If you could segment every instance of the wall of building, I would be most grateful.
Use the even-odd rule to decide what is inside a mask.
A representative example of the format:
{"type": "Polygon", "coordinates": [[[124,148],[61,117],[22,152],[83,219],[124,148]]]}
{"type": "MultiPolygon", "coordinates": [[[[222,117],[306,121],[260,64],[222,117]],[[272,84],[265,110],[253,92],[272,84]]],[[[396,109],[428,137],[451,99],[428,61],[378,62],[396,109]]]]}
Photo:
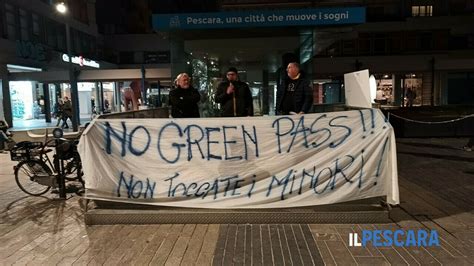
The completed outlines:
{"type": "Polygon", "coordinates": [[[121,34],[119,35],[108,35],[104,36],[104,44],[107,48],[109,52],[107,55],[108,59],[113,62],[117,62],[120,68],[130,68],[139,67],[144,63],[146,67],[161,68],[170,67],[171,59],[171,48],[170,41],[167,34],[121,34]]]}
{"type": "MultiPolygon", "coordinates": [[[[369,69],[371,73],[397,75],[396,83],[400,81],[406,74],[416,73],[422,75],[421,100],[421,105],[433,105],[448,104],[448,78],[451,73],[474,73],[474,16],[474,6],[470,7],[466,2],[461,1],[463,5],[457,5],[460,1],[427,1],[422,3],[414,1],[389,1],[388,5],[378,7],[379,17],[374,12],[377,8],[377,4],[373,1],[364,2],[367,6],[367,23],[349,27],[327,28],[315,28],[315,47],[316,55],[313,59],[313,76],[319,78],[341,77],[345,73],[361,69],[369,69]],[[432,13],[427,13],[422,17],[413,14],[412,8],[421,5],[432,8],[432,13]],[[393,10],[396,6],[400,12],[397,16],[393,10]]],[[[468,88],[464,88],[465,92],[469,93],[468,88]]]]}
{"type": "MultiPolygon", "coordinates": [[[[38,100],[35,93],[44,93],[38,81],[49,82],[60,80],[68,82],[70,76],[60,77],[56,76],[57,71],[68,71],[69,63],[63,61],[63,53],[67,53],[66,29],[69,25],[72,55],[81,55],[89,59],[97,59],[100,55],[100,38],[95,21],[95,0],[81,0],[69,1],[69,9],[67,14],[63,15],[57,12],[54,5],[55,1],[7,0],[0,0],[0,74],[2,97],[1,110],[8,123],[12,126],[12,108],[10,96],[11,90],[9,80],[12,74],[8,74],[7,64],[13,65],[37,68],[42,70],[39,75],[44,75],[36,81],[32,75],[23,79],[31,81],[31,88],[35,104],[38,100]]],[[[101,62],[101,67],[110,68],[115,68],[115,65],[101,62]]],[[[77,70],[89,68],[76,65],[77,70]]],[[[44,95],[45,99],[49,99],[48,95],[44,95]]],[[[28,102],[28,107],[33,103],[28,102]]],[[[45,116],[49,116],[49,112],[45,116]]]]}

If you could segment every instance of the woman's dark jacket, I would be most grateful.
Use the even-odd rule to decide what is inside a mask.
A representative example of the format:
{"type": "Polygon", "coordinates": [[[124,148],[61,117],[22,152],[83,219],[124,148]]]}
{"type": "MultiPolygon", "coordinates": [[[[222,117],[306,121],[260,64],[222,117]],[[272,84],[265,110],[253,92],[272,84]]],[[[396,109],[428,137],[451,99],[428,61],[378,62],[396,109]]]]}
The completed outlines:
{"type": "Polygon", "coordinates": [[[227,94],[227,89],[229,85],[229,81],[225,81],[220,83],[216,91],[215,96],[215,101],[220,104],[221,112],[221,116],[226,117],[234,117],[234,96],[235,98],[236,116],[253,116],[253,101],[251,92],[247,84],[243,82],[239,81],[231,81],[235,89],[233,94],[227,94]]]}
{"type": "MultiPolygon", "coordinates": [[[[313,103],[313,91],[310,80],[305,78],[302,72],[296,82],[294,96],[294,102],[295,112],[297,113],[301,112],[308,113],[311,111],[313,103]]],[[[281,113],[283,99],[284,99],[287,86],[290,77],[286,77],[283,81],[277,92],[276,107],[276,113],[279,114],[281,113]]]]}
{"type": "Polygon", "coordinates": [[[200,117],[198,105],[197,104],[200,100],[200,95],[198,91],[191,86],[186,89],[184,89],[178,86],[178,87],[170,91],[169,97],[169,101],[172,107],[171,113],[173,118],[193,118],[200,117]]]}
{"type": "Polygon", "coordinates": [[[71,118],[72,116],[72,105],[71,100],[66,100],[68,101],[64,101],[62,108],[62,113],[65,118],[71,118]]]}

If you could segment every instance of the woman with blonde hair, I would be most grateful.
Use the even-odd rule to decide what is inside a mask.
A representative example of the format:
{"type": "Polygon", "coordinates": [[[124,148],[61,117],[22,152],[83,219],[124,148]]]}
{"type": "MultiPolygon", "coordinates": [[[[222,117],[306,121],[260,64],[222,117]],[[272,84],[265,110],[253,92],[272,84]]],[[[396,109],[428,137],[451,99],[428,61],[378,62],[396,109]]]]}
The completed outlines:
{"type": "Polygon", "coordinates": [[[201,97],[199,93],[196,89],[191,86],[190,81],[190,76],[186,73],[181,73],[176,77],[175,84],[176,88],[170,91],[169,99],[171,107],[171,114],[173,118],[193,118],[200,117],[199,110],[197,103],[199,102],[201,97]]]}

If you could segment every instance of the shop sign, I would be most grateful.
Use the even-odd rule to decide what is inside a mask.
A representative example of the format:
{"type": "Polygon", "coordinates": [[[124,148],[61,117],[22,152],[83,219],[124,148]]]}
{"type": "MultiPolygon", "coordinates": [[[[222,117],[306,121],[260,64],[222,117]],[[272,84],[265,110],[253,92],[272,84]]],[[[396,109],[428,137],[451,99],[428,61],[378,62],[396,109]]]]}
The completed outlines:
{"type": "Polygon", "coordinates": [[[17,56],[25,59],[29,59],[39,61],[46,61],[46,50],[44,46],[38,43],[34,43],[30,41],[23,41],[17,40],[16,43],[16,50],[17,56]]]}
{"type": "Polygon", "coordinates": [[[230,12],[199,13],[177,14],[153,14],[153,28],[156,30],[196,29],[227,28],[264,27],[283,26],[306,26],[347,24],[365,23],[365,7],[348,7],[346,8],[331,8],[309,9],[277,10],[271,11],[230,12]]]}
{"type": "MultiPolygon", "coordinates": [[[[71,58],[72,63],[82,66],[87,66],[95,68],[100,68],[100,64],[98,62],[84,58],[81,56],[75,56],[71,58]]],[[[62,60],[65,62],[69,62],[69,56],[66,54],[62,54],[62,60]]]]}

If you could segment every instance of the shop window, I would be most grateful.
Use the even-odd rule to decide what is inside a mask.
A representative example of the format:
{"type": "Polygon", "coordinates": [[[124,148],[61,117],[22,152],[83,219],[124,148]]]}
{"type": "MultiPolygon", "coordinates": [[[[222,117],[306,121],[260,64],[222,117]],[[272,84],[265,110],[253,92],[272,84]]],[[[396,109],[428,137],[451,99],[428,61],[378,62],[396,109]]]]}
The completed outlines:
{"type": "Polygon", "coordinates": [[[29,81],[9,81],[10,92],[10,96],[12,109],[12,115],[14,120],[21,119],[30,119],[34,118],[35,111],[34,104],[34,83],[29,81]]]}
{"type": "Polygon", "coordinates": [[[337,81],[333,81],[335,82],[328,83],[324,83],[323,86],[323,101],[325,104],[329,104],[342,103],[344,98],[343,91],[341,86],[342,84],[341,83],[337,83],[337,81]]]}
{"type": "Polygon", "coordinates": [[[383,105],[390,105],[394,104],[393,86],[393,82],[391,74],[384,74],[382,75],[376,75],[376,82],[377,86],[376,97],[375,102],[379,103],[383,105]]]}
{"type": "Polygon", "coordinates": [[[403,86],[404,92],[404,106],[407,106],[408,102],[407,93],[409,89],[414,92],[415,99],[414,97],[413,101],[413,105],[418,106],[422,105],[422,75],[420,74],[410,73],[412,74],[406,74],[405,77],[403,86]]]}
{"type": "Polygon", "coordinates": [[[433,6],[429,5],[424,5],[420,6],[412,6],[412,16],[415,17],[432,16],[433,14],[433,6]]]}

